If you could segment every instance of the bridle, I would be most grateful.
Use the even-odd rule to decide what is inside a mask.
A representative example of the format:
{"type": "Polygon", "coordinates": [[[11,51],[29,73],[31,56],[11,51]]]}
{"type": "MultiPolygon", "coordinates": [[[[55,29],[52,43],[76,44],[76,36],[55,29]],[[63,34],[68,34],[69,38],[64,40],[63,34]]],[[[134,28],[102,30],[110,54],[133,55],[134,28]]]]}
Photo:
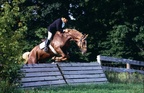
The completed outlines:
{"type": "Polygon", "coordinates": [[[80,43],[80,48],[84,48],[84,47],[83,43],[84,41],[87,46],[87,41],[84,39],[86,39],[88,35],[84,34],[80,39],[79,41],[80,43]]]}
{"type": "MultiPolygon", "coordinates": [[[[80,46],[79,46],[82,50],[82,48],[86,48],[83,43],[84,41],[86,46],[87,45],[87,41],[85,39],[87,38],[88,34],[83,34],[85,35],[81,34],[83,35],[79,38],[80,39],[75,41],[79,42],[80,46]]],[[[72,38],[70,39],[74,40],[76,39],[72,38]]],[[[74,30],[73,28],[72,30],[74,30]]]]}

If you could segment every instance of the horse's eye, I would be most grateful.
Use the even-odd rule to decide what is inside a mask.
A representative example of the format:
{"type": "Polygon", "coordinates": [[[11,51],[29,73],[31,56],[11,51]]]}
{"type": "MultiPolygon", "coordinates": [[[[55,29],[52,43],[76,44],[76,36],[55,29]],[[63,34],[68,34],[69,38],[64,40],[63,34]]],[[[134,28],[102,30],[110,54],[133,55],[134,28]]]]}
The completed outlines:
{"type": "Polygon", "coordinates": [[[85,41],[82,43],[86,46],[87,45],[87,41],[85,41]]]}

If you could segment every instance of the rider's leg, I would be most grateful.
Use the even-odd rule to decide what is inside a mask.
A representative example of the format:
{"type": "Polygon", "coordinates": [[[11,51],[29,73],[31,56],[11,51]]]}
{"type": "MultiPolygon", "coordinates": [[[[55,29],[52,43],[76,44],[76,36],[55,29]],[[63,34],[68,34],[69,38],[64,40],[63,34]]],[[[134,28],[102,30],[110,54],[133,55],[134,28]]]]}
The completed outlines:
{"type": "Polygon", "coordinates": [[[52,36],[52,34],[49,30],[48,33],[48,38],[46,39],[44,51],[47,51],[48,50],[48,46],[50,43],[52,36]]]}

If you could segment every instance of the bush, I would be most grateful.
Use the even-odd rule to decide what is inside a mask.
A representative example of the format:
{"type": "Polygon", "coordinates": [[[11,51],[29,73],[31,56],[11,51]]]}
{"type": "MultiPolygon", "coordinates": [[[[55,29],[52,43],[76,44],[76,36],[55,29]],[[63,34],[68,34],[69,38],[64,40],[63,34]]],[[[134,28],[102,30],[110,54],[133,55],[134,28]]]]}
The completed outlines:
{"type": "Polygon", "coordinates": [[[115,72],[105,72],[106,76],[107,77],[109,82],[116,83],[114,82],[121,83],[143,83],[144,77],[144,75],[137,73],[129,73],[125,72],[121,73],[115,72]]]}
{"type": "Polygon", "coordinates": [[[16,64],[12,64],[10,65],[1,67],[3,68],[0,73],[1,74],[0,79],[0,91],[3,93],[12,93],[19,85],[19,83],[18,82],[21,75],[19,72],[20,65],[16,64]]]}
{"type": "Polygon", "coordinates": [[[20,8],[19,6],[24,3],[25,0],[13,0],[10,2],[9,3],[5,0],[2,0],[4,1],[0,3],[4,6],[2,8],[1,6],[0,23],[1,23],[0,28],[0,63],[0,89],[1,93],[12,93],[12,89],[13,91],[17,85],[16,83],[19,76],[19,74],[18,70],[20,66],[21,63],[19,63],[20,61],[20,56],[22,53],[23,46],[25,45],[23,40],[25,31],[27,30],[27,27],[25,23],[26,22],[23,13],[20,12],[20,8]]]}

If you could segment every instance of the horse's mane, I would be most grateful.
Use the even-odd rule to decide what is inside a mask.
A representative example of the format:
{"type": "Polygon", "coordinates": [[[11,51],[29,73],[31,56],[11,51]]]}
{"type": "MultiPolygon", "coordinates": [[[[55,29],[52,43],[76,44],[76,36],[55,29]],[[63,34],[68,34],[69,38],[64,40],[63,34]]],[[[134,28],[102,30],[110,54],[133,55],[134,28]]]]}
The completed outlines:
{"type": "Polygon", "coordinates": [[[71,32],[70,33],[76,36],[81,35],[82,37],[82,33],[79,31],[75,29],[67,29],[71,32]]]}

